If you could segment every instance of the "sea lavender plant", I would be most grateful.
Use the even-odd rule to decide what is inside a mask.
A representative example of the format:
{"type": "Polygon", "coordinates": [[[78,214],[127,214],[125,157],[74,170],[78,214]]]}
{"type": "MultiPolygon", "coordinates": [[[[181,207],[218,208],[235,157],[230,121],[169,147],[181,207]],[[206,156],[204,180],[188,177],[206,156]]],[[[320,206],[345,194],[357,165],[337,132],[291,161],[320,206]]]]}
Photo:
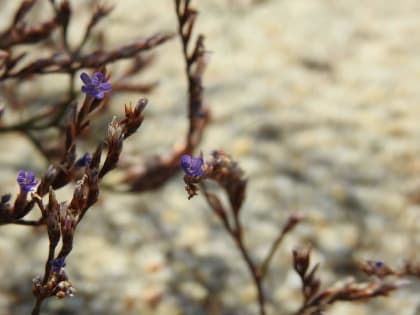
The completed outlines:
{"type": "MultiPolygon", "coordinates": [[[[51,7],[53,15],[41,22],[30,24],[25,20],[39,0],[26,0],[21,2],[9,24],[0,34],[0,87],[7,106],[0,108],[0,133],[17,132],[27,138],[33,146],[45,159],[45,169],[41,171],[17,171],[19,190],[15,198],[9,193],[2,194],[0,200],[0,225],[12,224],[33,227],[42,227],[48,238],[49,243],[42,276],[36,276],[32,283],[32,291],[35,298],[32,315],[40,314],[43,305],[49,297],[62,298],[75,295],[76,291],[66,270],[68,258],[76,244],[75,235],[86,214],[100,198],[101,181],[109,172],[118,167],[124,174],[121,184],[127,185],[130,192],[140,192],[158,188],[183,169],[189,199],[201,192],[238,250],[256,289],[260,315],[266,314],[268,277],[273,258],[283,240],[305,217],[295,212],[286,220],[263,259],[257,259],[245,242],[245,231],[241,216],[248,180],[237,163],[223,151],[214,151],[209,160],[205,161],[202,154],[194,157],[194,151],[199,145],[210,117],[203,99],[202,77],[208,61],[203,35],[198,35],[194,41],[193,33],[198,12],[191,5],[190,0],[174,0],[188,89],[187,116],[188,126],[183,145],[176,147],[169,157],[153,155],[142,160],[134,159],[123,165],[118,164],[123,151],[123,143],[142,125],[147,99],[141,98],[133,105],[126,105],[122,118],[114,118],[109,124],[104,141],[80,156],[81,142],[97,131],[92,126],[91,122],[105,116],[114,96],[124,92],[149,93],[157,86],[156,82],[129,82],[132,77],[152,65],[153,56],[144,54],[174,38],[174,33],[160,33],[113,48],[106,47],[103,40],[105,33],[94,28],[112,12],[113,6],[95,5],[81,39],[76,45],[70,43],[69,26],[76,13],[70,1],[44,1],[51,7]],[[68,78],[67,90],[61,95],[21,95],[18,88],[24,84],[35,84],[36,77],[60,73],[68,78]],[[226,193],[229,205],[224,205],[221,199],[206,184],[212,180],[226,193]],[[122,72],[110,75],[108,71],[113,63],[126,59],[129,66],[122,72]],[[2,120],[5,113],[21,111],[29,114],[14,123],[2,120]],[[58,200],[56,192],[63,187],[71,188],[72,196],[67,200],[58,200]],[[48,57],[31,54],[35,43],[48,53],[48,57]],[[32,220],[28,215],[33,214],[38,207],[40,215],[32,220]],[[84,99],[79,103],[78,97],[84,94],[84,99]]],[[[391,268],[385,262],[368,260],[360,264],[360,269],[373,279],[361,283],[353,281],[323,289],[317,273],[320,264],[310,265],[311,246],[303,246],[293,250],[293,266],[301,281],[302,303],[294,315],[321,314],[335,302],[364,300],[389,294],[403,284],[397,279],[409,277],[420,277],[419,264],[409,259],[402,268],[391,268]]]]}
{"type": "MultiPolygon", "coordinates": [[[[145,57],[142,53],[168,41],[174,36],[170,33],[161,33],[116,48],[108,49],[97,39],[104,35],[99,32],[94,33],[95,26],[112,12],[112,6],[96,5],[79,44],[71,45],[69,39],[69,25],[75,14],[70,1],[46,1],[45,5],[51,6],[53,14],[50,19],[34,26],[28,27],[25,19],[39,0],[22,1],[9,25],[0,35],[0,82],[12,81],[7,87],[6,100],[8,104],[25,104],[24,108],[31,109],[31,103],[36,102],[36,98],[23,96],[18,93],[19,83],[32,82],[34,77],[58,73],[66,74],[69,79],[67,93],[58,100],[44,104],[43,108],[25,120],[0,125],[0,132],[19,132],[28,138],[33,145],[44,157],[48,164],[45,173],[37,180],[33,171],[19,171],[17,180],[21,190],[12,204],[10,194],[3,194],[0,206],[0,224],[17,224],[27,226],[45,226],[50,243],[43,277],[37,277],[32,284],[36,302],[31,314],[39,314],[44,300],[51,296],[63,297],[74,294],[75,290],[69,281],[64,269],[66,258],[72,250],[75,230],[87,211],[97,200],[99,193],[99,182],[110,171],[116,167],[121,154],[123,141],[135,132],[143,121],[142,113],[147,103],[146,99],[140,99],[135,106],[125,106],[125,118],[115,119],[109,125],[107,139],[92,152],[87,152],[76,160],[77,143],[91,132],[90,122],[95,112],[95,118],[106,109],[108,104],[116,93],[132,92],[147,93],[155,87],[156,83],[129,83],[128,79],[152,64],[151,54],[145,57]],[[19,45],[37,43],[50,53],[49,57],[24,58],[27,52],[15,49],[19,45]],[[121,76],[113,78],[107,74],[107,67],[121,59],[131,59],[131,63],[121,76]],[[72,199],[68,201],[58,202],[54,191],[73,182],[76,183],[72,199]],[[36,220],[25,219],[36,205],[40,210],[42,215],[36,220]],[[75,81],[77,71],[86,69],[94,72],[82,72],[80,78],[83,84],[80,89],[75,81]],[[84,101],[78,107],[76,98],[81,92],[85,94],[84,101]],[[46,132],[56,133],[56,139],[44,139],[46,132]],[[86,47],[89,42],[96,44],[97,50],[89,51],[86,47]],[[107,155],[101,164],[101,158],[104,148],[107,155]],[[61,250],[57,253],[56,248],[61,241],[61,250]],[[58,31],[60,36],[53,36],[58,31]]],[[[159,187],[178,172],[177,162],[180,154],[190,152],[198,143],[205,126],[203,114],[199,119],[189,114],[190,125],[185,149],[175,152],[171,163],[156,161],[151,168],[147,162],[144,174],[136,174],[126,167],[126,182],[137,191],[159,187]]],[[[203,66],[203,39],[198,41],[193,55],[189,56],[186,50],[190,34],[185,34],[184,39],[184,56],[188,61],[187,71],[190,79],[190,94],[189,111],[202,111],[200,79],[203,70],[191,70],[198,63],[203,66]]],[[[7,109],[2,106],[1,115],[7,109]]],[[[191,12],[184,12],[186,17],[191,12]]]]}
{"type": "MultiPolygon", "coordinates": [[[[294,229],[304,218],[300,213],[292,213],[273,242],[265,257],[260,261],[256,261],[244,240],[245,230],[240,217],[242,206],[245,200],[247,183],[242,170],[234,160],[222,151],[215,150],[208,161],[204,162],[202,154],[198,157],[183,156],[180,162],[181,168],[185,171],[184,181],[189,200],[201,190],[207,203],[213,212],[219,219],[241,255],[256,289],[260,315],[265,315],[267,299],[264,290],[264,281],[267,277],[272,259],[286,235],[294,229]],[[225,206],[219,197],[207,187],[206,181],[214,181],[226,193],[229,204],[225,206]]],[[[367,261],[361,265],[360,269],[369,275],[375,275],[380,278],[364,282],[358,282],[352,280],[321,290],[321,281],[317,275],[319,263],[310,268],[310,260],[311,246],[296,248],[293,252],[293,267],[301,279],[303,300],[301,307],[292,315],[316,315],[325,314],[326,309],[336,302],[361,301],[383,296],[387,296],[406,282],[395,280],[391,281],[385,280],[385,276],[393,275],[399,277],[411,276],[419,277],[419,263],[409,262],[401,272],[394,271],[381,261],[367,261]]]]}

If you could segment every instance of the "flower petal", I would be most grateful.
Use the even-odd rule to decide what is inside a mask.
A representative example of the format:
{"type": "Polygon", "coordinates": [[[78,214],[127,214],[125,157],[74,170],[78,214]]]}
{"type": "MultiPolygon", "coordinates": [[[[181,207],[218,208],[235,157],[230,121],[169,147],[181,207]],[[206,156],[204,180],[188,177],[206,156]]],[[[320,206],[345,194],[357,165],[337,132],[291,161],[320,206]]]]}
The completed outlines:
{"type": "Polygon", "coordinates": [[[82,92],[90,96],[95,97],[96,95],[96,90],[90,86],[82,86],[82,89],[81,87],[82,92]]]}
{"type": "Polygon", "coordinates": [[[95,72],[92,77],[92,83],[96,85],[98,85],[103,82],[104,82],[105,78],[103,74],[100,72],[95,72]]]}
{"type": "Polygon", "coordinates": [[[91,84],[91,79],[87,73],[83,72],[80,76],[80,77],[84,84],[85,83],[87,85],[91,84]]]}
{"type": "Polygon", "coordinates": [[[106,82],[104,84],[103,82],[100,86],[100,88],[103,92],[107,92],[111,91],[112,87],[112,85],[110,83],[106,82]]]}
{"type": "Polygon", "coordinates": [[[95,98],[98,99],[103,99],[104,97],[104,92],[100,91],[98,92],[96,92],[95,98]]]}

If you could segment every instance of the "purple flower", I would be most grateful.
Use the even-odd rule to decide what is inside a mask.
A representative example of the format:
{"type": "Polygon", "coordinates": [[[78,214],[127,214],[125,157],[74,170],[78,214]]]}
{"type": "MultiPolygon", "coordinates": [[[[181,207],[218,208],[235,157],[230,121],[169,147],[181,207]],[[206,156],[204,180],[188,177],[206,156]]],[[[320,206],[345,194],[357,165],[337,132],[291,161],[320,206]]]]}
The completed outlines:
{"type": "Polygon", "coordinates": [[[110,91],[111,91],[112,87],[110,83],[106,82],[106,80],[104,74],[100,72],[95,72],[91,78],[87,73],[83,72],[80,76],[81,79],[85,85],[82,86],[82,92],[88,95],[97,99],[103,99],[105,94],[106,93],[110,91]]]}
{"type": "Polygon", "coordinates": [[[204,163],[202,156],[196,157],[192,157],[188,155],[183,155],[181,158],[181,166],[185,173],[189,176],[204,176],[205,174],[202,168],[202,167],[204,163]]]}
{"type": "Polygon", "coordinates": [[[49,262],[52,267],[52,270],[56,272],[58,272],[63,268],[64,268],[66,264],[65,261],[65,257],[58,257],[60,258],[50,260],[49,262]]]}
{"type": "Polygon", "coordinates": [[[371,268],[375,269],[379,269],[383,267],[384,266],[385,266],[384,262],[377,260],[379,261],[367,260],[366,262],[371,268]]]}
{"type": "Polygon", "coordinates": [[[75,166],[78,167],[84,167],[90,164],[92,160],[91,155],[90,157],[89,153],[85,153],[82,157],[75,162],[75,166]]]}
{"type": "Polygon", "coordinates": [[[383,266],[385,264],[381,261],[375,261],[373,265],[374,265],[375,268],[379,268],[383,266]]]}
{"type": "Polygon", "coordinates": [[[33,191],[38,183],[33,172],[32,171],[26,172],[24,170],[20,170],[18,173],[17,180],[21,190],[22,191],[26,193],[33,191]]]}

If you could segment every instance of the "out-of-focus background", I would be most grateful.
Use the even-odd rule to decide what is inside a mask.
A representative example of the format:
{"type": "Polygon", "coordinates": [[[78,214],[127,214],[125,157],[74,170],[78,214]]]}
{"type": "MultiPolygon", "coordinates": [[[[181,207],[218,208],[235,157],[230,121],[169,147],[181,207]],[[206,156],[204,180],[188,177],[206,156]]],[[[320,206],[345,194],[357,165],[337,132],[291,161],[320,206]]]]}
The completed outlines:
{"type": "MultiPolygon", "coordinates": [[[[249,179],[247,198],[242,214],[249,246],[257,259],[263,257],[289,214],[297,210],[309,217],[285,241],[275,258],[265,287],[269,314],[289,314],[300,305],[300,283],[291,266],[291,251],[295,246],[313,244],[313,262],[321,262],[320,270],[325,285],[353,276],[362,277],[354,267],[359,260],[378,259],[399,267],[406,258],[418,257],[420,245],[420,35],[420,2],[416,0],[393,1],[371,0],[201,0],[194,3],[200,12],[195,30],[205,34],[210,63],[204,78],[205,100],[212,113],[212,122],[200,147],[206,156],[212,149],[223,149],[239,161],[249,179]]],[[[161,315],[194,314],[256,314],[256,299],[254,289],[238,252],[200,196],[187,201],[181,174],[159,191],[138,195],[103,192],[97,205],[90,210],[77,231],[74,249],[68,259],[66,269],[78,293],[73,299],[46,301],[43,314],[157,314],[161,315]]],[[[124,149],[127,155],[166,153],[183,140],[187,125],[185,117],[186,85],[179,41],[175,39],[157,49],[157,61],[139,80],[159,80],[159,86],[150,96],[144,124],[124,149]]],[[[0,314],[28,314],[32,306],[31,279],[42,273],[48,246],[45,231],[15,226],[1,226],[0,231],[0,314]]],[[[112,47],[161,31],[176,31],[177,27],[172,0],[141,1],[115,1],[115,11],[98,26],[105,31],[107,47],[112,47]]],[[[39,177],[46,168],[29,143],[17,134],[0,135],[0,193],[17,192],[16,175],[18,169],[34,169],[39,177]]],[[[413,282],[387,299],[382,298],[366,303],[337,304],[326,313],[342,315],[394,314],[420,315],[420,285],[413,282]]],[[[85,1],[71,1],[78,16],[69,31],[76,44],[89,17],[85,1]]],[[[61,89],[58,75],[54,82],[37,77],[26,93],[61,89]]],[[[19,1],[1,1],[1,26],[6,25],[19,1]]],[[[140,95],[126,94],[113,100],[111,111],[120,114],[125,103],[134,102],[140,95]]],[[[37,18],[48,18],[49,11],[39,6],[37,18]]],[[[116,171],[110,183],[120,175],[116,171]]]]}

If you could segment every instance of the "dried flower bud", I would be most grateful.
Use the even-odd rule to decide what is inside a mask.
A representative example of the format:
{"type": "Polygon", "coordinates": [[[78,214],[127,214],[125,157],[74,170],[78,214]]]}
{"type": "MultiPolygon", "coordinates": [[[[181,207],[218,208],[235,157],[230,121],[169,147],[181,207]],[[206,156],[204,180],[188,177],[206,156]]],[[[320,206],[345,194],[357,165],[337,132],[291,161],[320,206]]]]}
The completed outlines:
{"type": "Polygon", "coordinates": [[[142,113],[145,108],[147,104],[147,99],[143,98],[141,98],[137,103],[135,107],[134,108],[130,105],[131,106],[125,106],[125,118],[120,121],[120,125],[122,125],[124,129],[123,131],[124,137],[125,138],[126,138],[131,135],[139,128],[142,123],[144,119],[144,117],[142,113]]]}
{"type": "Polygon", "coordinates": [[[299,275],[303,278],[304,278],[310,263],[310,258],[311,248],[309,245],[308,247],[301,249],[303,248],[295,249],[293,251],[293,260],[294,268],[299,275]]]}
{"type": "Polygon", "coordinates": [[[54,247],[56,246],[60,239],[60,235],[59,214],[59,205],[55,197],[55,193],[50,186],[49,196],[49,200],[45,213],[47,229],[50,242],[50,245],[54,247]]]}
{"type": "Polygon", "coordinates": [[[70,19],[71,13],[71,9],[69,1],[66,0],[61,2],[59,9],[57,13],[57,19],[58,23],[62,26],[65,34],[64,35],[66,36],[67,31],[70,19]]]}
{"type": "Polygon", "coordinates": [[[107,173],[111,170],[115,168],[118,162],[122,149],[123,142],[124,138],[123,129],[119,123],[114,118],[113,121],[109,124],[107,141],[108,145],[108,149],[106,158],[98,176],[101,178],[107,173]]]}
{"type": "Polygon", "coordinates": [[[376,261],[368,260],[361,264],[360,264],[359,268],[364,272],[369,275],[375,275],[381,278],[386,277],[386,276],[395,274],[395,272],[382,261],[376,261]]]}

